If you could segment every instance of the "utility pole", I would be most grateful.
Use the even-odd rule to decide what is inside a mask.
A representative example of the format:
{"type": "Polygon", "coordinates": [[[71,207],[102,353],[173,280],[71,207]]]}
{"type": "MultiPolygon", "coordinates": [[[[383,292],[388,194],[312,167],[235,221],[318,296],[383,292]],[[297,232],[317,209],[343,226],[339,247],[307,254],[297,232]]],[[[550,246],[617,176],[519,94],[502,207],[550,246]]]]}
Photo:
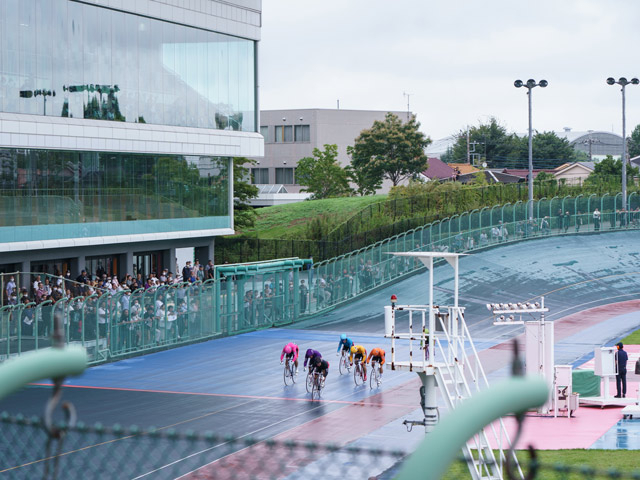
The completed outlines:
{"type": "Polygon", "coordinates": [[[410,96],[414,94],[410,93],[407,93],[403,92],[403,96],[406,96],[407,98],[407,121],[409,121],[410,117],[410,96]]]}

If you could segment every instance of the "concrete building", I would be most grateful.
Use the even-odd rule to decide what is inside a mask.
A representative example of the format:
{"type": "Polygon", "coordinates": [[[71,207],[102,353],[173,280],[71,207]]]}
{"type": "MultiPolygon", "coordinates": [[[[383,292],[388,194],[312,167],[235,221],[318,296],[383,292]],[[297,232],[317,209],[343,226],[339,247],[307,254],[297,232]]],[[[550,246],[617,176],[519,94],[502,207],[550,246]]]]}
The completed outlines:
{"type": "Polygon", "coordinates": [[[265,147],[258,131],[256,55],[261,23],[261,0],[83,0],[0,0],[0,271],[33,271],[76,275],[84,268],[93,273],[100,268],[110,275],[136,274],[175,268],[175,248],[194,247],[202,264],[214,256],[213,237],[233,232],[232,156],[262,156],[265,147]]]}
{"type": "MultiPolygon", "coordinates": [[[[352,146],[362,130],[371,128],[375,120],[383,121],[388,111],[375,111],[332,109],[293,109],[260,111],[260,132],[265,140],[264,157],[254,159],[259,163],[251,169],[252,183],[259,185],[283,185],[288,194],[299,194],[302,187],[296,182],[295,169],[298,161],[303,158],[312,156],[314,148],[323,150],[325,144],[336,144],[338,148],[338,161],[343,167],[351,163],[346,148],[352,146]]],[[[408,112],[393,111],[401,120],[406,121],[408,112]]],[[[383,184],[383,191],[388,191],[391,182],[383,184]]],[[[265,199],[259,199],[255,204],[264,204],[265,199]]]]}

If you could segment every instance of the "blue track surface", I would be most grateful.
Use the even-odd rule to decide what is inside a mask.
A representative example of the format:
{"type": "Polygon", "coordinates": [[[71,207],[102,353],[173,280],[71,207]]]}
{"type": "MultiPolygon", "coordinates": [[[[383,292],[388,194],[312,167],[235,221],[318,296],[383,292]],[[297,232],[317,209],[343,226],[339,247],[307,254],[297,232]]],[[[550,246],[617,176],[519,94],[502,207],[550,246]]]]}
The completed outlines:
{"type": "MultiPolygon", "coordinates": [[[[88,423],[99,421],[106,424],[138,425],[142,427],[174,425],[178,427],[268,438],[378,393],[368,387],[355,387],[352,376],[339,376],[335,354],[339,334],[345,332],[368,348],[389,345],[383,337],[383,309],[392,293],[398,294],[400,304],[427,303],[427,276],[423,272],[316,318],[299,323],[293,328],[266,330],[207,342],[91,368],[82,377],[68,380],[67,384],[78,388],[65,388],[65,398],[76,403],[80,419],[88,423]],[[302,371],[295,386],[285,388],[279,358],[281,347],[292,339],[300,345],[302,354],[311,347],[322,352],[332,365],[322,403],[311,402],[305,389],[302,371]]],[[[595,306],[637,298],[640,293],[640,238],[635,231],[588,236],[572,236],[535,240],[492,249],[461,259],[460,282],[460,304],[467,307],[466,317],[479,350],[490,347],[522,332],[522,326],[493,327],[485,303],[527,301],[543,294],[551,313],[547,318],[555,319],[595,306]]],[[[595,346],[609,343],[640,326],[640,317],[629,315],[584,330],[558,344],[556,351],[557,363],[573,363],[588,356],[595,346]]],[[[50,390],[46,387],[31,387],[0,403],[0,409],[15,413],[40,414],[50,390]]],[[[409,448],[422,437],[421,433],[407,434],[399,425],[400,419],[359,440],[359,444],[389,445],[402,440],[409,448]]],[[[450,304],[453,284],[452,271],[447,265],[436,268],[437,303],[450,304]]],[[[416,378],[410,373],[385,372],[382,392],[416,378]]],[[[602,449],[621,443],[612,436],[602,438],[602,449]]],[[[624,428],[637,435],[639,423],[625,422],[624,428]]],[[[629,440],[626,445],[639,445],[629,440]]]]}

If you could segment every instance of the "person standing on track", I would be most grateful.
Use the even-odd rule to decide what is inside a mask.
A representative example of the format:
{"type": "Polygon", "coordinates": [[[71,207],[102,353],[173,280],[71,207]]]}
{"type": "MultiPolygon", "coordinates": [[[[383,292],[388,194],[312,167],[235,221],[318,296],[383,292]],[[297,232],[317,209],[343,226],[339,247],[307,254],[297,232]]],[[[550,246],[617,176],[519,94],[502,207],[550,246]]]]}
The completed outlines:
{"type": "Polygon", "coordinates": [[[307,364],[309,364],[309,373],[311,373],[315,365],[315,362],[316,358],[322,358],[322,355],[317,351],[312,349],[308,349],[306,352],[303,367],[303,369],[307,367],[307,364]]]}
{"type": "Polygon", "coordinates": [[[337,351],[339,356],[341,350],[345,351],[348,353],[350,352],[351,348],[354,344],[352,340],[348,338],[346,334],[342,334],[340,338],[340,339],[337,351]]]}
{"type": "Polygon", "coordinates": [[[623,343],[619,341],[616,345],[618,349],[615,353],[615,359],[617,366],[616,382],[617,392],[614,398],[625,398],[626,396],[627,384],[626,380],[627,368],[628,354],[623,349],[623,343]]]}
{"type": "Polygon", "coordinates": [[[352,366],[355,356],[355,360],[359,360],[362,366],[364,375],[365,382],[367,379],[366,362],[364,361],[367,355],[366,349],[361,345],[353,345],[351,348],[350,362],[352,366]]]}
{"type": "Polygon", "coordinates": [[[295,366],[295,371],[294,375],[298,375],[298,360],[299,348],[297,344],[291,342],[284,346],[281,355],[280,362],[282,365],[284,356],[286,355],[288,359],[292,359],[295,366]]]}
{"type": "Polygon", "coordinates": [[[380,379],[382,376],[383,370],[383,366],[385,362],[385,350],[376,347],[371,350],[366,361],[367,365],[371,360],[377,361],[380,367],[380,379]]]}

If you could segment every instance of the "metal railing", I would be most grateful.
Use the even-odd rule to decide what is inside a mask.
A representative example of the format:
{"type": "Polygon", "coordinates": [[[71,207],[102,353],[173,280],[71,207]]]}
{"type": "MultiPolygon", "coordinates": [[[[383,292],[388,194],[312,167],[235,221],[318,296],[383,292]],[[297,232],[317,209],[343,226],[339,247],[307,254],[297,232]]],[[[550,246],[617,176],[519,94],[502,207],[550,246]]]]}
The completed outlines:
{"type": "Polygon", "coordinates": [[[621,196],[597,195],[544,199],[534,202],[535,218],[526,219],[527,203],[520,202],[467,212],[408,231],[354,252],[315,264],[309,269],[300,263],[274,262],[273,268],[265,270],[238,269],[217,279],[195,284],[188,283],[112,293],[97,290],[65,296],[56,301],[38,303],[31,301],[0,307],[0,359],[49,346],[48,338],[55,315],[64,317],[66,343],[84,345],[92,364],[220,336],[232,335],[295,322],[326,311],[422,269],[422,264],[410,258],[390,256],[389,252],[418,251],[470,252],[519,241],[571,234],[590,234],[640,228],[640,197],[634,192],[629,198],[633,212],[620,213],[621,196]],[[594,217],[596,207],[601,214],[594,217]]]}

